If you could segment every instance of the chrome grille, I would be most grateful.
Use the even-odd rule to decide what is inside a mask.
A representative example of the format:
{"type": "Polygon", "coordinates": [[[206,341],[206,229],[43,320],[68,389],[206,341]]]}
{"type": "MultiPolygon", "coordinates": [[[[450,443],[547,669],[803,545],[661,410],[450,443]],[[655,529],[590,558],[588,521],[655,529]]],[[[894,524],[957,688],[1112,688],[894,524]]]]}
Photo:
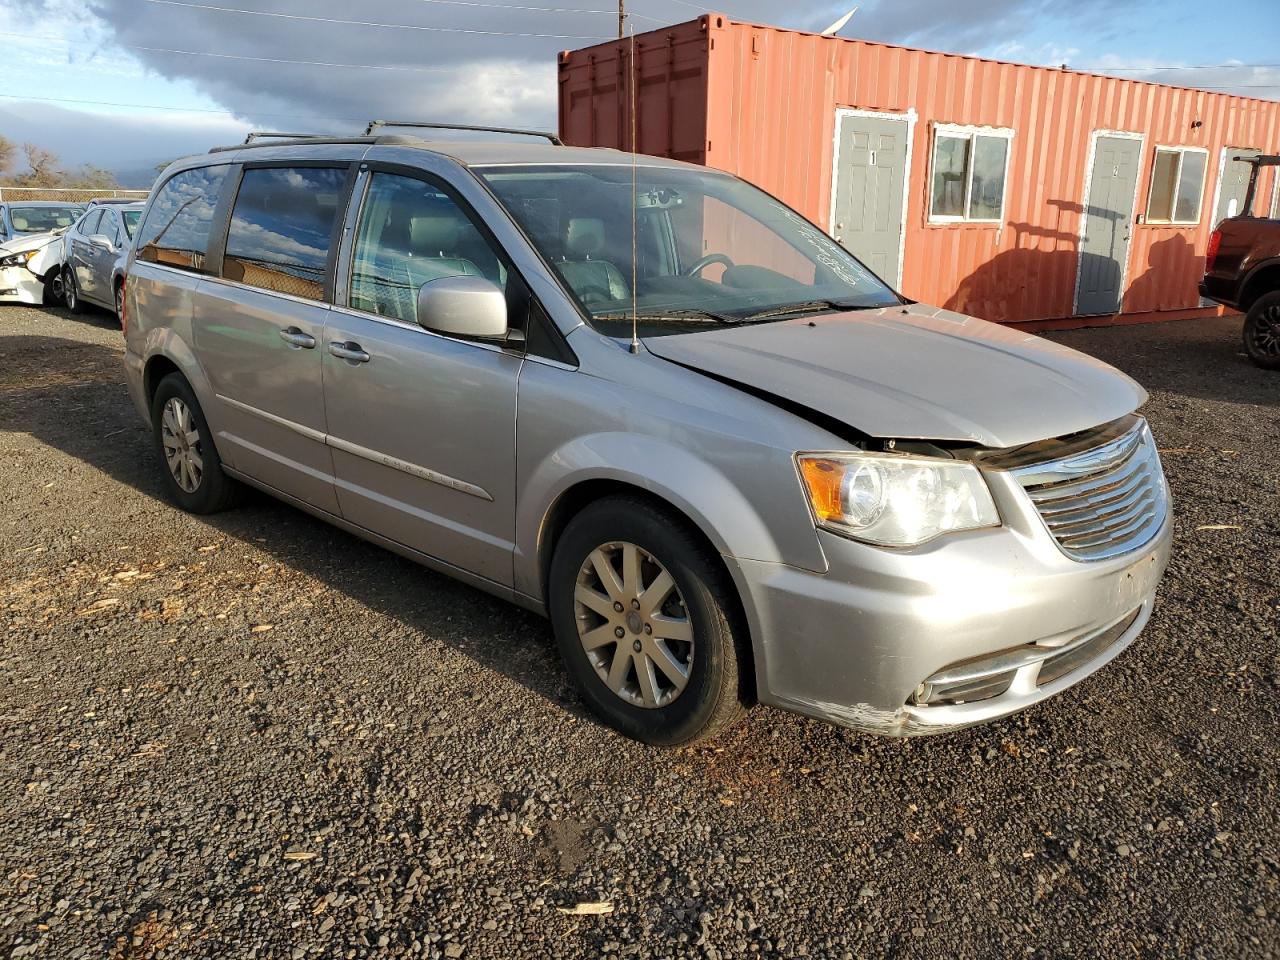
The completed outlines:
{"type": "Polygon", "coordinates": [[[1070,456],[1020,467],[1012,472],[1031,499],[1062,551],[1075,559],[1085,561],[1100,560],[1135,550],[1149,542],[1160,529],[1168,512],[1168,494],[1159,458],[1146,421],[1135,417],[1135,423],[1121,435],[1101,445],[1070,456]]]}

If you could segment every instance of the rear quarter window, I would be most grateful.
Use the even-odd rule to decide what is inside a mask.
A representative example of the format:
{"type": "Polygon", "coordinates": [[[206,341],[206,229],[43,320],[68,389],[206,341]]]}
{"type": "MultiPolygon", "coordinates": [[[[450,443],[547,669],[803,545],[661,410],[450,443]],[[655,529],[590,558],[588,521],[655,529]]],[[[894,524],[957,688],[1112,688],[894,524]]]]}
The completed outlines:
{"type": "Polygon", "coordinates": [[[170,178],[157,194],[138,233],[137,259],[195,272],[205,272],[205,262],[210,242],[211,228],[220,190],[229,170],[229,165],[218,165],[181,172],[170,178]]]}

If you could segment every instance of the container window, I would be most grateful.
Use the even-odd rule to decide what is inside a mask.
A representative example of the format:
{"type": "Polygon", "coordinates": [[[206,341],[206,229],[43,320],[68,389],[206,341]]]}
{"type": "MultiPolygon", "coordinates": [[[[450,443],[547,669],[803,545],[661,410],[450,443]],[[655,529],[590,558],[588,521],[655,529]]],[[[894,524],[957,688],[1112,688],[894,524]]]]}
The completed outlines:
{"type": "Polygon", "coordinates": [[[1003,203],[1009,158],[1009,148],[1012,131],[939,126],[935,134],[931,180],[930,219],[939,222],[1000,222],[1003,218],[1003,203]]]}
{"type": "Polygon", "coordinates": [[[1207,161],[1207,152],[1199,148],[1179,148],[1157,147],[1155,155],[1147,214],[1148,223],[1196,225],[1200,219],[1207,161]]]}

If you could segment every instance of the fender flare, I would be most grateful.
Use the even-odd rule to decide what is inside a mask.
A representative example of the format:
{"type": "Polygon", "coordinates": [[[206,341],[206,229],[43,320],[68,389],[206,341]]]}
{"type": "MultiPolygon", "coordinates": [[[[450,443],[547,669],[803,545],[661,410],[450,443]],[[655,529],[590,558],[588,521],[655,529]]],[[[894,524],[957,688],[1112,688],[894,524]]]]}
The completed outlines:
{"type": "Polygon", "coordinates": [[[721,555],[763,561],[798,564],[814,570],[826,570],[826,559],[815,535],[812,550],[805,556],[788,556],[764,518],[729,476],[690,450],[655,437],[616,432],[580,436],[549,453],[523,480],[517,501],[514,588],[534,598],[542,599],[542,562],[548,521],[566,494],[585,483],[602,480],[631,486],[663,501],[689,519],[721,555]]]}

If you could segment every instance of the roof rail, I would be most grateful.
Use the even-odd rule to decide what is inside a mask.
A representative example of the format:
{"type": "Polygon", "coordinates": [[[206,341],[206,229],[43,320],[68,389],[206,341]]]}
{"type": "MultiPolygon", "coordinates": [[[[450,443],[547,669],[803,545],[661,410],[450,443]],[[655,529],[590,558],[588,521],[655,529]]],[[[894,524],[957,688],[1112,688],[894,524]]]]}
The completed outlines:
{"type": "Polygon", "coordinates": [[[258,139],[302,139],[315,138],[322,135],[307,133],[299,133],[264,131],[253,131],[248,133],[244,141],[244,145],[247,145],[258,139]]]}
{"type": "Polygon", "coordinates": [[[369,123],[365,131],[366,136],[371,135],[376,129],[386,127],[402,127],[496,133],[544,138],[556,146],[564,145],[557,135],[549,132],[529,129],[488,126],[412,121],[384,120],[374,120],[369,123]]]}

